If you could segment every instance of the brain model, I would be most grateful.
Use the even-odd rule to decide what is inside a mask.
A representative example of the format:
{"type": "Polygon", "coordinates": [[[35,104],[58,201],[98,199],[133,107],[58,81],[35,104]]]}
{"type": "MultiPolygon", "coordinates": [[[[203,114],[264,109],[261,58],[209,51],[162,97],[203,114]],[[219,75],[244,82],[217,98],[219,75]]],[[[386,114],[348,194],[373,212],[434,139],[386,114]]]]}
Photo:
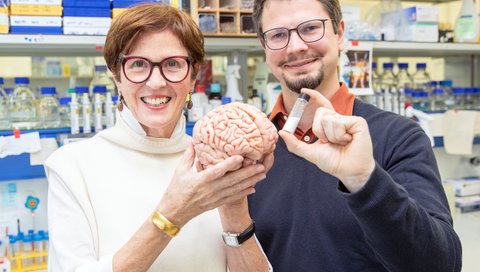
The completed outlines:
{"type": "Polygon", "coordinates": [[[254,161],[260,159],[265,154],[273,152],[278,138],[277,130],[264,113],[253,106],[236,102],[220,106],[211,111],[205,116],[201,120],[197,121],[193,129],[193,141],[196,153],[201,164],[205,167],[216,164],[232,155],[241,155],[254,161]]]}

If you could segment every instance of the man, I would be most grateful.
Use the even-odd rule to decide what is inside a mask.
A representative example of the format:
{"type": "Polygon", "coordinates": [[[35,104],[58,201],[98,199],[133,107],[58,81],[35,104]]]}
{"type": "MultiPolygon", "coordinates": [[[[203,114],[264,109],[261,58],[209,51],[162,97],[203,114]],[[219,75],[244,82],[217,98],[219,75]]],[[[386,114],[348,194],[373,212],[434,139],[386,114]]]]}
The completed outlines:
{"type": "Polygon", "coordinates": [[[337,68],[339,53],[343,48],[344,25],[338,0],[254,0],[254,18],[269,68],[282,85],[282,93],[269,117],[281,131],[300,91],[310,95],[311,99],[294,134],[280,131],[280,138],[275,151],[275,162],[264,182],[257,184],[255,194],[249,196],[249,207],[256,224],[256,234],[275,271],[412,271],[461,271],[461,244],[452,226],[452,220],[433,152],[428,138],[417,124],[403,117],[377,109],[356,99],[338,79],[337,68]]]}

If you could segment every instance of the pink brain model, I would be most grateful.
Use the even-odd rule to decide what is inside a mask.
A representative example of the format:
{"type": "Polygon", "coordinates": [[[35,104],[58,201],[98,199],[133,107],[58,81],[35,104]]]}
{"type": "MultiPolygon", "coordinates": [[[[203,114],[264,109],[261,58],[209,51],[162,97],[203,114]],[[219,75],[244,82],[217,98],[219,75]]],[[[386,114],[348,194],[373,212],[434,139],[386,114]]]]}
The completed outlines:
{"type": "Polygon", "coordinates": [[[264,113],[253,106],[237,102],[223,105],[211,111],[205,116],[201,120],[197,121],[193,129],[193,142],[197,156],[201,164],[205,167],[216,164],[232,155],[241,155],[254,161],[261,159],[263,155],[273,152],[278,138],[277,130],[264,113]]]}

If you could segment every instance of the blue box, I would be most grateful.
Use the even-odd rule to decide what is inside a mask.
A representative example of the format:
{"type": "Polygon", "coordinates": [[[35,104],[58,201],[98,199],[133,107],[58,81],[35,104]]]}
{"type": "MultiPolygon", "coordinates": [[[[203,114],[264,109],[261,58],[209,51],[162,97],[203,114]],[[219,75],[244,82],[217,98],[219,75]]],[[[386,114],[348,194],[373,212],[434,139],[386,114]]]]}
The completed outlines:
{"type": "Polygon", "coordinates": [[[23,34],[63,34],[63,28],[61,27],[50,27],[30,26],[11,26],[10,29],[10,33],[23,34]]]}
{"type": "Polygon", "coordinates": [[[115,0],[113,1],[112,2],[112,8],[128,8],[135,5],[143,3],[150,3],[159,2],[156,0],[115,0]]]}
{"type": "Polygon", "coordinates": [[[77,7],[64,7],[63,11],[63,15],[64,17],[68,16],[85,17],[111,17],[111,9],[109,8],[97,8],[77,7]]]}
{"type": "Polygon", "coordinates": [[[110,1],[108,0],[63,0],[63,2],[62,6],[65,7],[99,7],[110,8],[110,1]]]}

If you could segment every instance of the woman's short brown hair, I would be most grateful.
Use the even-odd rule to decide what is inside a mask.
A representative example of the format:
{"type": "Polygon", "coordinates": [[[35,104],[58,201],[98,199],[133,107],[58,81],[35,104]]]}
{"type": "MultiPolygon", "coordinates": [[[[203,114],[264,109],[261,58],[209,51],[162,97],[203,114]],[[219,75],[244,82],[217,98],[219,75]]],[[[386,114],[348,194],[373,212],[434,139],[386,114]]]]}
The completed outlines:
{"type": "Polygon", "coordinates": [[[145,3],[130,8],[123,12],[114,20],[110,29],[107,35],[104,50],[104,56],[107,66],[117,79],[120,80],[120,72],[121,68],[118,62],[119,57],[121,53],[128,54],[138,38],[142,33],[169,30],[173,32],[178,38],[188,52],[189,56],[193,57],[192,78],[196,77],[199,66],[203,63],[205,54],[204,47],[204,38],[202,33],[192,18],[187,14],[176,8],[170,6],[157,3],[145,3]]]}

